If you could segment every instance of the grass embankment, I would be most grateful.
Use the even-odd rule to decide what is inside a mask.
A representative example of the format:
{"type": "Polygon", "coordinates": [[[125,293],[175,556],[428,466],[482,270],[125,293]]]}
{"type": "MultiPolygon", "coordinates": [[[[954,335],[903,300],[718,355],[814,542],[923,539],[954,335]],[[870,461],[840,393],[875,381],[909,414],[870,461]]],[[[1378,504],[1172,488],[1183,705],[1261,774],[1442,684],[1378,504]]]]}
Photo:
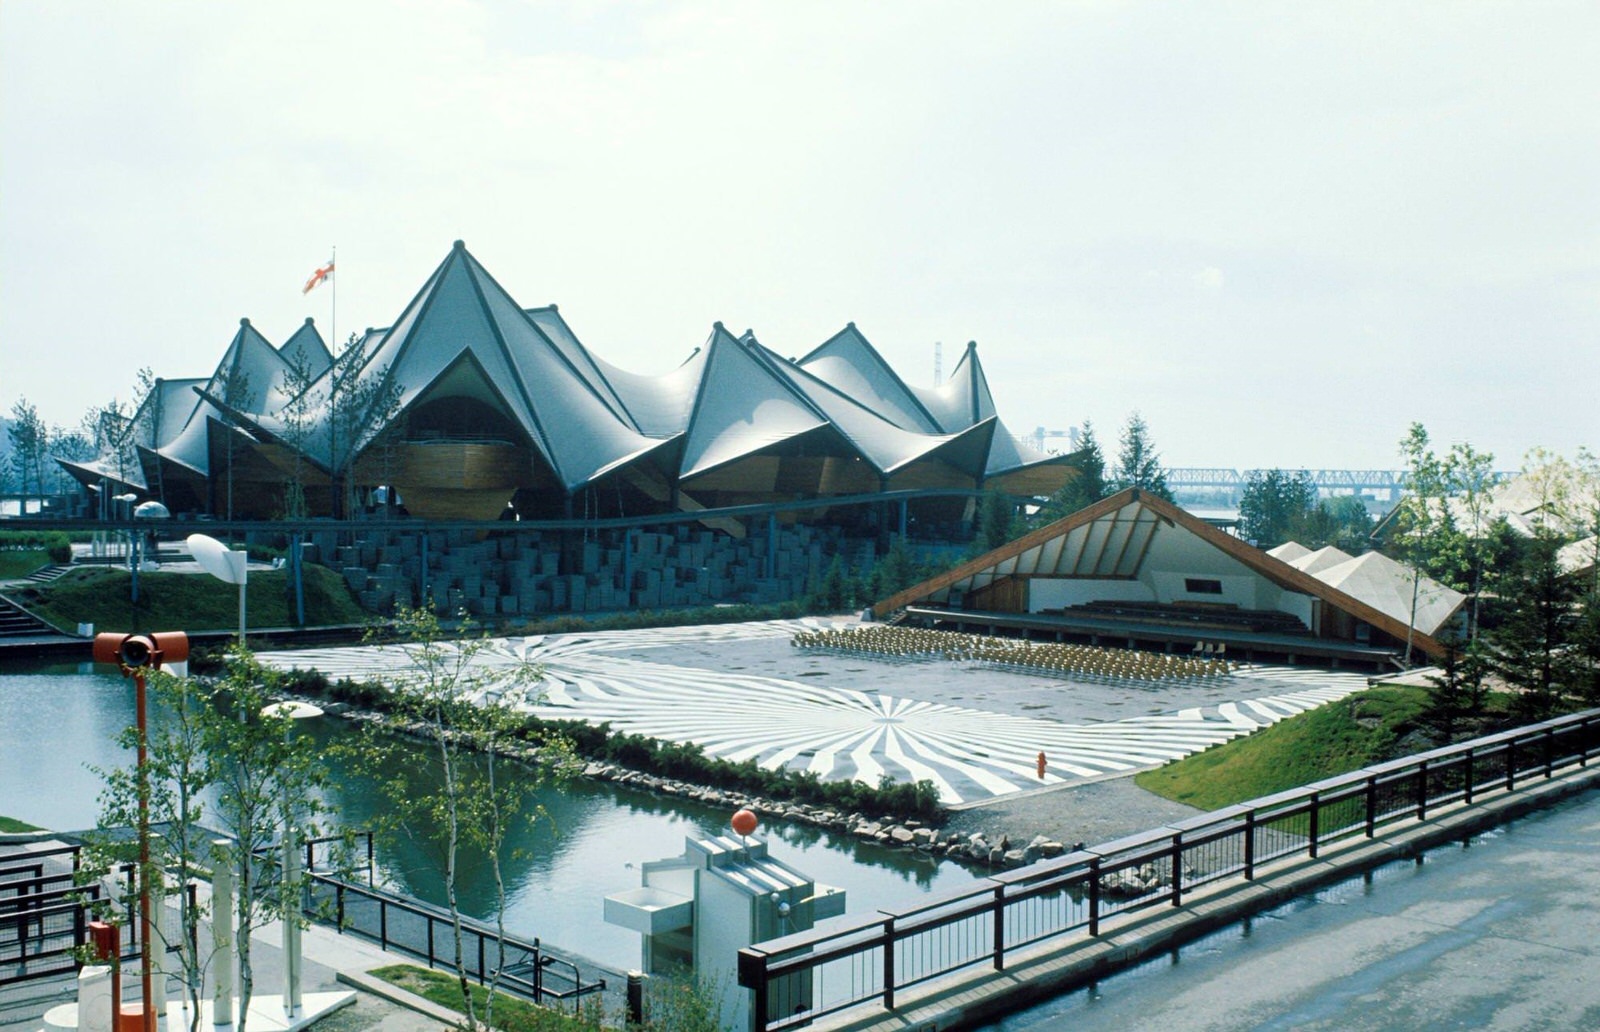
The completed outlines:
{"type": "MultiPolygon", "coordinates": [[[[140,573],[138,604],[131,602],[130,572],[114,568],[76,568],[50,584],[20,589],[12,597],[58,626],[70,628],[83,621],[103,630],[151,630],[155,629],[224,630],[238,626],[238,588],[202,574],[140,573]]],[[[304,568],[305,611],[307,625],[360,624],[371,620],[337,572],[308,563],[304,568]]],[[[285,627],[294,625],[288,575],[286,570],[251,571],[247,593],[247,620],[250,627],[285,627]]]]}
{"type": "Polygon", "coordinates": [[[1428,706],[1428,691],[1420,687],[1387,686],[1370,689],[1284,720],[1269,727],[1136,776],[1138,786],[1175,801],[1210,810],[1283,791],[1396,757],[1400,740],[1417,727],[1428,706]]]}
{"type": "MultiPolygon", "coordinates": [[[[576,1015],[543,1007],[499,992],[494,1005],[494,1026],[507,1032],[590,1032],[604,1028],[596,1008],[576,1015]]],[[[371,970],[369,974],[457,1013],[462,1012],[462,999],[458,981],[453,974],[406,964],[398,964],[371,970]]],[[[487,988],[474,984],[469,987],[480,1018],[488,996],[487,988]]]]}
{"type": "Polygon", "coordinates": [[[20,833],[44,830],[10,817],[0,816],[0,833],[20,833]]]}
{"type": "Polygon", "coordinates": [[[25,578],[50,562],[48,553],[42,549],[0,549],[0,580],[25,578]]]}

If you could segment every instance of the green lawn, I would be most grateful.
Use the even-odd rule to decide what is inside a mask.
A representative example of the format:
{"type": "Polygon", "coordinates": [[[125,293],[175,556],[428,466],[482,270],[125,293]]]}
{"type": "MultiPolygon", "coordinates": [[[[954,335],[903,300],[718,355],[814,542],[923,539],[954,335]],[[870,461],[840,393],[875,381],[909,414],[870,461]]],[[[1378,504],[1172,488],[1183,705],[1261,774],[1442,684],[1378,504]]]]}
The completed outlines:
{"type": "MultiPolygon", "coordinates": [[[[540,1006],[500,993],[495,1000],[494,1026],[507,1032],[594,1032],[605,1027],[594,1014],[575,1015],[540,1006]]],[[[454,975],[407,964],[398,964],[371,970],[369,974],[461,1014],[462,1000],[458,981],[454,975]]],[[[480,1019],[488,994],[484,987],[472,983],[470,987],[480,1019]]]]}
{"type": "Polygon", "coordinates": [[[1418,687],[1380,686],[1295,716],[1257,732],[1135,776],[1139,786],[1173,800],[1209,810],[1282,791],[1393,758],[1396,743],[1413,729],[1428,703],[1427,689],[1418,687]]]}
{"type": "Polygon", "coordinates": [[[0,833],[17,833],[38,831],[43,829],[9,817],[0,816],[0,833]]]}
{"type": "Polygon", "coordinates": [[[25,577],[47,564],[49,560],[47,552],[42,549],[0,549],[0,579],[16,579],[25,577]]]}
{"type": "MultiPolygon", "coordinates": [[[[238,588],[201,574],[147,573],[139,574],[139,603],[131,602],[130,572],[116,567],[76,568],[50,584],[19,589],[12,596],[58,626],[70,629],[80,622],[94,624],[99,630],[224,630],[238,626],[238,588]]],[[[371,620],[338,574],[320,565],[305,565],[306,621],[309,625],[359,624],[371,620]]],[[[247,590],[247,622],[250,627],[292,627],[287,570],[252,571],[247,590]]]]}

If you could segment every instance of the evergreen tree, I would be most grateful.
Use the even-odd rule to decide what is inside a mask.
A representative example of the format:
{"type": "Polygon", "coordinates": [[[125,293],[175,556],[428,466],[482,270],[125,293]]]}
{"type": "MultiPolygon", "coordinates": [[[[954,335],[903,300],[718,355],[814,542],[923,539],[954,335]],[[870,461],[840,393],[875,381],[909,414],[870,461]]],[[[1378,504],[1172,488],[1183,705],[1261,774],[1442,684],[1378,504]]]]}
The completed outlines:
{"type": "MultiPolygon", "coordinates": [[[[10,463],[12,479],[20,495],[43,494],[44,466],[48,442],[48,429],[36,408],[23,397],[13,405],[7,431],[11,446],[10,463]]],[[[24,498],[21,511],[26,512],[26,502],[24,498]]]]}
{"type": "Polygon", "coordinates": [[[974,546],[979,555],[993,550],[1009,542],[1015,535],[1015,504],[1009,496],[991,491],[983,496],[978,510],[974,538],[974,546]]]}
{"type": "Polygon", "coordinates": [[[1151,442],[1148,427],[1140,414],[1136,410],[1129,418],[1121,434],[1118,462],[1109,486],[1109,493],[1137,487],[1169,502],[1174,499],[1166,483],[1165,471],[1160,464],[1160,456],[1151,442]]]}
{"type": "Polygon", "coordinates": [[[1563,687],[1563,651],[1567,643],[1567,616],[1577,593],[1571,580],[1562,576],[1558,560],[1561,538],[1543,527],[1531,538],[1515,566],[1497,585],[1497,595],[1509,601],[1509,609],[1491,637],[1494,667],[1508,684],[1519,690],[1514,707],[1519,717],[1538,720],[1550,716],[1558,706],[1563,687]]]}
{"type": "Polygon", "coordinates": [[[1269,549],[1298,536],[1317,509],[1316,488],[1305,472],[1289,473],[1279,469],[1264,471],[1251,471],[1247,478],[1239,508],[1241,536],[1261,548],[1269,549]]]}
{"type": "Polygon", "coordinates": [[[1036,515],[1035,523],[1041,525],[1058,520],[1102,499],[1107,493],[1104,457],[1090,422],[1085,420],[1077,454],[1077,475],[1041,505],[1036,515]]]}

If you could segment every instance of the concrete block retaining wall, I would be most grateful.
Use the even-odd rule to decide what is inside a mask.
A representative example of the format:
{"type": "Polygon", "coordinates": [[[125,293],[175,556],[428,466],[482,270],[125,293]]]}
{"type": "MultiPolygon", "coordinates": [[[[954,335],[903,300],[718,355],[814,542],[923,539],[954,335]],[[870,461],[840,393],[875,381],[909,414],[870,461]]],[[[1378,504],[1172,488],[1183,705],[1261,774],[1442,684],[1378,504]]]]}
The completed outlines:
{"type": "Polygon", "coordinates": [[[773,604],[799,597],[819,583],[834,555],[843,555],[857,572],[870,565],[876,553],[873,540],[844,538],[837,529],[798,524],[778,529],[774,540],[759,532],[741,541],[723,532],[686,524],[657,529],[591,532],[542,530],[493,532],[485,538],[472,531],[419,531],[376,527],[355,544],[338,544],[332,533],[314,534],[304,557],[336,568],[367,609],[382,612],[399,602],[413,604],[428,596],[447,611],[463,610],[486,617],[602,612],[733,603],[773,604]]]}

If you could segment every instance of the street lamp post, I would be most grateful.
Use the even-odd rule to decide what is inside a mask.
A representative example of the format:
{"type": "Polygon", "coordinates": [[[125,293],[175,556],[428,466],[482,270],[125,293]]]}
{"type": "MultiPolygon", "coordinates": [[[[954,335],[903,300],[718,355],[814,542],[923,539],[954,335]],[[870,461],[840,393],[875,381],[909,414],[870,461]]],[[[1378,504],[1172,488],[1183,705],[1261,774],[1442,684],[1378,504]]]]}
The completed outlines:
{"type": "Polygon", "coordinates": [[[150,903],[150,849],[149,804],[150,793],[147,752],[148,733],[146,691],[146,672],[166,664],[183,662],[188,658],[189,646],[187,635],[182,632],[167,632],[148,635],[135,635],[111,632],[97,635],[93,644],[93,661],[116,665],[123,676],[134,680],[136,691],[138,823],[138,846],[139,928],[142,1032],[156,1032],[156,1016],[153,1004],[150,903]]]}
{"type": "Polygon", "coordinates": [[[230,550],[220,541],[205,534],[192,534],[186,540],[186,544],[198,564],[210,575],[224,582],[238,585],[238,642],[241,647],[245,645],[246,631],[246,618],[247,552],[230,550]]]}

